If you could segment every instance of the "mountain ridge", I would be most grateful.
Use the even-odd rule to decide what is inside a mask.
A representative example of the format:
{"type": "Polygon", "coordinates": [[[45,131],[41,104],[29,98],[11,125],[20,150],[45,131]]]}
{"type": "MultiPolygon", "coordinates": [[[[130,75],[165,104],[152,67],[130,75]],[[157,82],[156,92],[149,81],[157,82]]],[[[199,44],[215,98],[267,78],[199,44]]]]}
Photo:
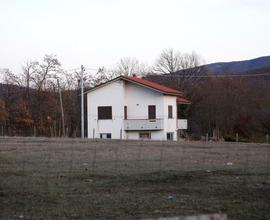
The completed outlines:
{"type": "Polygon", "coordinates": [[[264,56],[256,58],[247,60],[238,61],[220,62],[219,62],[207,64],[201,66],[207,68],[211,73],[216,74],[238,74],[250,72],[251,73],[256,70],[270,68],[270,56],[264,56]]]}

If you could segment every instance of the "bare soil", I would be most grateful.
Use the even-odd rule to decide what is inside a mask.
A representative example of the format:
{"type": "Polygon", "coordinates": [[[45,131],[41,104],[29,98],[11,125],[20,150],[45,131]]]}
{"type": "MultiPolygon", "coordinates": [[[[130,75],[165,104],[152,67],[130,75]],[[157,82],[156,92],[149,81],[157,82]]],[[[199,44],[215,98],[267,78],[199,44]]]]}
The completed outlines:
{"type": "Polygon", "coordinates": [[[215,213],[226,213],[229,219],[270,219],[270,145],[260,144],[202,142],[175,142],[105,141],[95,141],[75,139],[19,138],[1,138],[0,143],[0,219],[6,220],[11,219],[137,219],[170,216],[215,213]]]}

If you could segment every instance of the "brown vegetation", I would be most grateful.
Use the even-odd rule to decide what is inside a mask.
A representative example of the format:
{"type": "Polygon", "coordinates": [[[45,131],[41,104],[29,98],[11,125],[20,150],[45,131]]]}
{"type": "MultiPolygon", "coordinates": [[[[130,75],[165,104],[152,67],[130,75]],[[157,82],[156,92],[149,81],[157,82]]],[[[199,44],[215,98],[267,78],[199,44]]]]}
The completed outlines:
{"type": "Polygon", "coordinates": [[[269,202],[270,178],[269,170],[270,149],[268,144],[254,144],[202,142],[176,142],[100,141],[93,141],[76,139],[16,138],[0,139],[0,219],[139,219],[156,217],[199,214],[206,213],[227,213],[230,220],[243,219],[269,219],[269,202]]]}
{"type": "MultiPolygon", "coordinates": [[[[119,75],[130,75],[137,73],[149,79],[179,90],[183,91],[188,99],[192,101],[192,105],[179,106],[178,116],[189,119],[189,137],[199,139],[207,134],[215,140],[222,138],[233,141],[238,133],[240,141],[265,141],[265,135],[270,133],[270,95],[269,91],[270,81],[267,73],[270,69],[262,69],[264,76],[259,77],[233,76],[221,76],[211,75],[205,66],[201,66],[201,58],[194,53],[190,54],[181,53],[172,49],[163,50],[153,67],[148,67],[134,58],[122,58],[114,69],[108,70],[100,67],[95,75],[85,72],[85,87],[91,87],[111,79],[119,75]]],[[[55,56],[45,55],[43,62],[29,62],[24,65],[22,74],[16,75],[9,71],[5,72],[5,80],[0,89],[0,123],[2,135],[37,136],[48,136],[52,137],[63,136],[75,137],[80,135],[80,103],[78,87],[80,78],[78,73],[61,70],[61,64],[55,56]],[[60,100],[59,91],[62,96],[62,106],[60,100]]],[[[254,73],[248,72],[249,76],[261,72],[257,69],[254,73]]]]}

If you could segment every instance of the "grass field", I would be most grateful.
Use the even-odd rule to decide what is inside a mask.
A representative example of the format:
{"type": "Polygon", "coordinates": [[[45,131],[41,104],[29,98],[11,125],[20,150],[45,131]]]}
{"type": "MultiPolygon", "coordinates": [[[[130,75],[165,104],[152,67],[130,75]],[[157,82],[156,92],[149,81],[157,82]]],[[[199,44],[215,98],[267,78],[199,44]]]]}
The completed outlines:
{"type": "Polygon", "coordinates": [[[6,220],[11,219],[138,219],[168,216],[215,213],[226,213],[229,219],[270,219],[270,146],[265,144],[256,144],[201,142],[148,142],[126,141],[95,141],[75,139],[17,138],[1,138],[0,143],[0,219],[6,220]]]}

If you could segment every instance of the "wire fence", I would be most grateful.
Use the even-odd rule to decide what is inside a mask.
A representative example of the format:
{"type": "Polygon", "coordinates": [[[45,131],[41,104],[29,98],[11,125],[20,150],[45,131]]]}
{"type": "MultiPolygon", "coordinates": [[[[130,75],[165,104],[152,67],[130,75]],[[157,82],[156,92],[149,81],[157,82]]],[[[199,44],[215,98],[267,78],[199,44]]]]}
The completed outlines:
{"type": "MultiPolygon", "coordinates": [[[[259,209],[268,210],[269,204],[263,202],[270,198],[265,191],[270,189],[270,144],[256,144],[209,142],[156,142],[144,141],[96,140],[33,138],[1,138],[0,146],[0,219],[120,219],[138,219],[142,218],[186,213],[191,215],[195,212],[213,212],[226,211],[219,206],[227,207],[226,200],[228,191],[234,197],[236,192],[233,187],[243,193],[239,198],[259,196],[262,202],[258,204],[251,204],[259,209]],[[214,197],[212,204],[206,195],[214,197]],[[212,186],[213,192],[208,188],[212,186]],[[217,197],[221,201],[216,201],[217,197]]],[[[264,211],[261,216],[266,218],[270,215],[264,211]]],[[[242,208],[248,208],[244,204],[242,208]]]]}

